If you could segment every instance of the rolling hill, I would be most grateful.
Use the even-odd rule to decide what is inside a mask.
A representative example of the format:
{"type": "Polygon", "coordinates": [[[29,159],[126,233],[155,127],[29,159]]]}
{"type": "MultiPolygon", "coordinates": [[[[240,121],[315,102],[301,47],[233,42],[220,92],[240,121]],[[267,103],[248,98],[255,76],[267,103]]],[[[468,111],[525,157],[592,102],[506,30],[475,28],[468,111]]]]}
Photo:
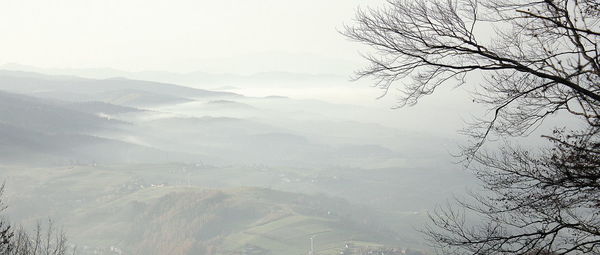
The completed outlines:
{"type": "Polygon", "coordinates": [[[170,153],[154,148],[110,138],[111,135],[125,134],[132,128],[132,124],[118,120],[100,116],[96,111],[102,109],[114,112],[135,111],[136,109],[100,103],[90,104],[83,103],[74,105],[59,101],[44,99],[0,91],[0,158],[3,162],[40,164],[103,163],[153,161],[163,161],[194,158],[196,156],[170,153]]]}
{"type": "Polygon", "coordinates": [[[114,130],[127,123],[119,121],[99,117],[95,115],[77,111],[63,106],[58,102],[50,100],[46,100],[33,97],[0,91],[0,123],[40,132],[55,133],[86,133],[104,130],[114,130]]]}
{"type": "Polygon", "coordinates": [[[98,80],[81,78],[68,76],[54,76],[25,72],[0,70],[0,90],[40,97],[79,102],[86,101],[96,101],[113,102],[130,106],[141,106],[158,105],[168,103],[186,102],[195,98],[231,98],[242,97],[238,94],[227,92],[221,92],[197,89],[164,83],[116,78],[98,80]],[[128,100],[128,96],[134,99],[128,100]]]}
{"type": "Polygon", "coordinates": [[[129,195],[93,208],[95,210],[80,210],[72,222],[78,230],[76,235],[78,239],[95,240],[95,245],[102,246],[113,245],[132,254],[240,254],[250,247],[264,254],[303,254],[307,251],[309,238],[314,236],[319,254],[338,254],[341,247],[348,241],[373,246],[395,243],[395,234],[385,229],[367,209],[354,206],[343,200],[322,196],[298,194],[259,188],[240,188],[228,190],[206,190],[166,186],[143,189],[129,195]],[[119,233],[114,233],[114,229],[120,229],[119,233]]]}

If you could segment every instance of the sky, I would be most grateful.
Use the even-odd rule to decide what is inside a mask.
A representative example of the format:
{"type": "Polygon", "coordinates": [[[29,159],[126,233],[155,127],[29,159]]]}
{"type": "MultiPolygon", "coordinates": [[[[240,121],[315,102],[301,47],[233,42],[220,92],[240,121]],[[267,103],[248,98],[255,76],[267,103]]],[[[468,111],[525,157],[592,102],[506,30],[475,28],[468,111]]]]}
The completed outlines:
{"type": "Polygon", "coordinates": [[[351,22],[357,8],[376,5],[380,0],[305,0],[301,1],[281,0],[74,0],[0,0],[0,31],[3,37],[0,47],[0,63],[15,63],[47,68],[99,68],[108,67],[130,71],[155,70],[178,72],[205,71],[219,73],[249,73],[275,71],[318,73],[347,73],[364,63],[359,56],[360,45],[349,41],[337,32],[351,22]]]}

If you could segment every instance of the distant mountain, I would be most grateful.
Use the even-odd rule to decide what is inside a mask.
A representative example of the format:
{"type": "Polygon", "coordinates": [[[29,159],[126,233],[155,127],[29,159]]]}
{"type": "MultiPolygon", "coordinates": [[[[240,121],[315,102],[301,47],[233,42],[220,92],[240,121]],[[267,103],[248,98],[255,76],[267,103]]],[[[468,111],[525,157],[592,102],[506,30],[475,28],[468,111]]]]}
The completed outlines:
{"type": "Polygon", "coordinates": [[[15,71],[0,71],[0,90],[36,96],[41,97],[80,102],[114,100],[125,97],[132,97],[131,94],[135,94],[133,101],[124,100],[131,105],[139,105],[146,106],[154,104],[158,104],[187,101],[196,98],[230,98],[241,97],[237,94],[228,92],[221,92],[197,89],[172,84],[117,78],[99,80],[89,79],[67,76],[51,76],[34,73],[15,71]]]}
{"type": "Polygon", "coordinates": [[[178,104],[183,103],[192,102],[193,100],[188,98],[176,96],[145,91],[145,90],[124,89],[122,90],[113,90],[96,94],[95,99],[111,104],[124,106],[137,107],[150,107],[154,106],[178,104]]]}
{"type": "Polygon", "coordinates": [[[191,133],[198,133],[210,136],[218,136],[227,137],[244,135],[248,134],[252,135],[258,132],[263,132],[277,129],[272,126],[255,121],[247,119],[224,117],[214,117],[206,116],[199,118],[184,118],[180,117],[168,118],[163,118],[149,121],[145,124],[149,128],[155,128],[165,130],[173,130],[178,134],[190,132],[191,133]]]}
{"type": "Polygon", "coordinates": [[[136,112],[142,112],[143,110],[136,108],[119,105],[112,104],[98,101],[94,101],[92,102],[81,102],[71,103],[65,104],[65,107],[78,111],[87,113],[96,114],[111,114],[109,115],[116,114],[136,112]]]}
{"type": "Polygon", "coordinates": [[[149,121],[144,123],[144,133],[148,143],[156,147],[174,150],[193,151],[216,158],[220,158],[222,162],[241,164],[265,164],[281,166],[289,165],[298,166],[340,165],[357,165],[362,159],[362,163],[381,162],[401,157],[398,152],[378,145],[342,144],[333,146],[289,130],[272,124],[264,123],[260,120],[216,117],[190,118],[163,118],[149,121]]]}
{"type": "Polygon", "coordinates": [[[0,159],[4,163],[24,163],[34,165],[40,164],[45,165],[49,164],[54,165],[76,164],[109,163],[152,162],[156,162],[167,161],[175,159],[185,159],[180,155],[171,155],[168,153],[160,150],[139,145],[132,144],[112,139],[102,138],[90,135],[61,133],[59,134],[51,134],[34,131],[25,128],[12,126],[6,124],[0,123],[0,159]]]}
{"type": "Polygon", "coordinates": [[[25,71],[35,73],[46,73],[56,75],[67,75],[84,77],[92,79],[108,79],[116,77],[124,77],[129,79],[191,85],[203,85],[226,84],[245,82],[262,83],[301,82],[306,83],[320,81],[347,81],[348,77],[343,75],[323,73],[286,72],[282,71],[260,72],[246,75],[231,73],[213,73],[198,71],[181,73],[161,71],[152,71],[130,72],[109,68],[68,69],[46,69],[23,65],[13,64],[0,65],[0,69],[25,71]]]}
{"type": "Polygon", "coordinates": [[[10,93],[0,91],[0,158],[2,162],[42,164],[52,163],[61,164],[72,162],[87,163],[94,162],[113,163],[118,162],[167,161],[175,159],[187,159],[195,157],[184,154],[175,154],[140,145],[103,137],[105,135],[116,135],[127,134],[133,128],[131,124],[121,121],[100,116],[96,110],[113,113],[129,111],[135,111],[136,109],[100,103],[78,103],[74,104],[10,93]]]}
{"type": "Polygon", "coordinates": [[[99,131],[114,130],[125,124],[124,122],[99,117],[96,115],[77,111],[65,106],[60,102],[0,91],[0,123],[20,128],[46,133],[70,133],[85,134],[99,131]]]}

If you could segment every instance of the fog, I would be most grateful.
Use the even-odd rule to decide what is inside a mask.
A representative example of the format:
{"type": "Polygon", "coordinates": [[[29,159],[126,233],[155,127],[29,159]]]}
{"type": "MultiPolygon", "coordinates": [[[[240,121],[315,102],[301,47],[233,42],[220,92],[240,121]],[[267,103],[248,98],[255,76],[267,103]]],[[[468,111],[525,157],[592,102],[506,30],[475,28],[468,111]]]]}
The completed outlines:
{"type": "Polygon", "coordinates": [[[466,139],[456,133],[467,120],[487,113],[470,99],[468,88],[443,88],[414,106],[396,109],[398,91],[392,89],[386,96],[367,79],[352,82],[353,72],[362,66],[361,47],[346,40],[337,31],[351,20],[358,6],[379,4],[371,1],[103,1],[26,1],[0,1],[0,30],[9,35],[0,46],[0,174],[5,184],[6,219],[28,228],[49,218],[64,230],[71,246],[77,247],[77,254],[307,254],[311,237],[318,254],[336,254],[349,243],[358,247],[393,247],[421,255],[431,252],[418,230],[424,226],[429,211],[475,186],[474,181],[452,155],[466,139]]]}
{"type": "Polygon", "coordinates": [[[237,82],[229,88],[207,90],[170,84],[121,78],[93,79],[70,76],[56,76],[20,71],[0,71],[2,112],[1,177],[7,183],[7,210],[11,220],[28,226],[49,217],[64,228],[72,243],[86,248],[79,252],[113,254],[116,249],[127,254],[171,254],[168,249],[177,249],[176,254],[196,254],[214,246],[223,255],[251,247],[261,247],[266,252],[300,254],[306,249],[306,238],[322,232],[323,251],[334,251],[349,241],[416,249],[427,249],[416,230],[424,222],[427,212],[447,199],[451,193],[461,194],[472,181],[450,155],[461,138],[430,123],[437,120],[433,109],[422,108],[417,114],[408,110],[403,114],[412,118],[412,124],[399,117],[404,113],[390,109],[394,102],[376,101],[371,93],[343,79],[315,78],[302,82],[281,80],[277,89],[269,90],[274,85],[237,82]],[[370,106],[367,99],[333,98],[333,94],[318,94],[319,86],[314,84],[334,84],[322,90],[347,89],[357,97],[360,92],[373,101],[370,106]],[[276,236],[282,231],[290,235],[280,239],[276,236]],[[183,242],[193,242],[193,247],[181,247],[183,242]],[[433,116],[417,117],[427,111],[433,116]],[[278,244],[264,243],[274,238],[278,244]],[[307,91],[300,89],[306,83],[307,91]]]}

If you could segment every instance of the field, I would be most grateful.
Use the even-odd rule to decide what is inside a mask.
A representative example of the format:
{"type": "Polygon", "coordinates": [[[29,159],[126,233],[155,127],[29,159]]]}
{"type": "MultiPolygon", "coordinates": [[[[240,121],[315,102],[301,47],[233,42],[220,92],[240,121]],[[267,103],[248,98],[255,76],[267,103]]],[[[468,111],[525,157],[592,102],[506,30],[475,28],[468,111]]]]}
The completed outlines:
{"type": "MultiPolygon", "coordinates": [[[[291,181],[311,180],[315,178],[311,172],[303,173],[293,169],[277,171],[251,167],[245,174],[241,168],[214,168],[193,164],[149,165],[80,166],[34,169],[16,166],[5,166],[0,169],[8,183],[9,213],[17,221],[33,224],[42,217],[50,217],[64,227],[73,242],[84,245],[91,252],[116,247],[123,251],[134,253],[161,254],[184,254],[215,249],[221,254],[238,254],[242,252],[260,252],[268,254],[305,254],[309,248],[311,236],[319,254],[337,254],[346,242],[372,247],[410,245],[411,239],[381,223],[393,216],[377,213],[366,206],[353,204],[344,199],[318,194],[311,195],[282,191],[267,186],[281,187],[291,181]],[[266,187],[243,187],[246,182],[261,183],[266,187]],[[237,175],[245,178],[231,178],[237,175]]],[[[392,217],[402,217],[400,212],[392,217]]]]}

